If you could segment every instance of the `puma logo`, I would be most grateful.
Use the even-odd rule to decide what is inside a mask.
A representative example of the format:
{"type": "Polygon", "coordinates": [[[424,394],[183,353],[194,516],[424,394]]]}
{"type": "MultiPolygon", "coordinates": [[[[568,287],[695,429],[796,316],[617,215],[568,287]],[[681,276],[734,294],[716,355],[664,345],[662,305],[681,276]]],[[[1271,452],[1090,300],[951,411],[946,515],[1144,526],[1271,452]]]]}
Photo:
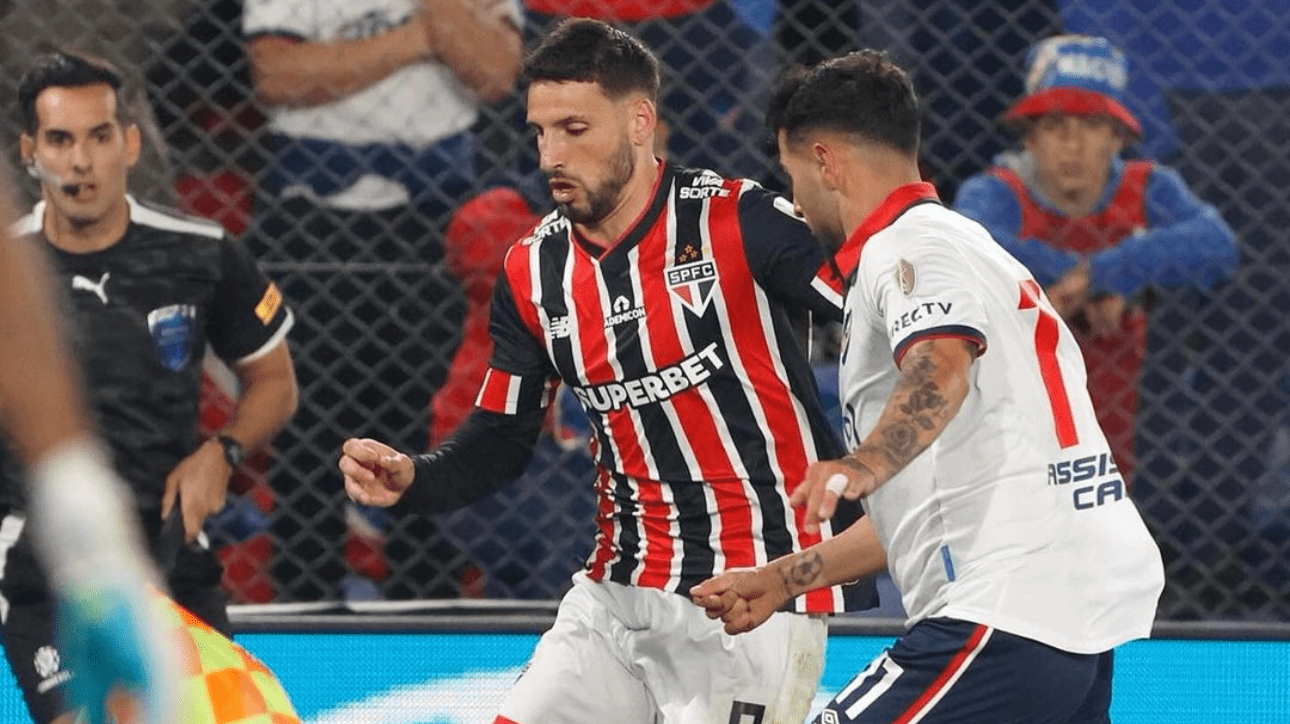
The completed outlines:
{"type": "Polygon", "coordinates": [[[72,289],[93,292],[100,300],[104,305],[108,304],[108,298],[105,289],[106,284],[110,276],[110,272],[104,272],[98,282],[96,283],[81,275],[74,275],[72,279],[72,289]]]}

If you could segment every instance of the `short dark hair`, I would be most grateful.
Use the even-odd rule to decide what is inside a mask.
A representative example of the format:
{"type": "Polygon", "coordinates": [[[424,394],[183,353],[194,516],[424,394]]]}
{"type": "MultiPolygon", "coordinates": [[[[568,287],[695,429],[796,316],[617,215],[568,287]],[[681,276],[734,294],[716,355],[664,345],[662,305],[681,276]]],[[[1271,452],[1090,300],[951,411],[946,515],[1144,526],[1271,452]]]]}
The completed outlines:
{"type": "Polygon", "coordinates": [[[851,135],[858,140],[878,144],[913,155],[918,154],[921,116],[919,103],[909,76],[885,52],[864,50],[827,60],[812,68],[792,67],[785,71],[776,83],[767,117],[772,132],[784,131],[790,142],[799,142],[809,130],[827,130],[851,135]]]}
{"type": "Polygon", "coordinates": [[[129,121],[125,102],[121,94],[123,82],[119,73],[107,62],[64,51],[39,56],[34,64],[22,78],[17,89],[24,132],[31,134],[38,130],[38,120],[36,112],[36,100],[41,93],[51,87],[82,87],[100,84],[107,84],[117,96],[117,118],[124,124],[129,121]]]}
{"type": "Polygon", "coordinates": [[[640,40],[605,22],[583,18],[564,20],[547,34],[525,60],[521,76],[523,85],[544,81],[597,83],[609,98],[617,100],[632,92],[644,93],[652,102],[657,100],[660,83],[659,63],[655,56],[640,40]]]}

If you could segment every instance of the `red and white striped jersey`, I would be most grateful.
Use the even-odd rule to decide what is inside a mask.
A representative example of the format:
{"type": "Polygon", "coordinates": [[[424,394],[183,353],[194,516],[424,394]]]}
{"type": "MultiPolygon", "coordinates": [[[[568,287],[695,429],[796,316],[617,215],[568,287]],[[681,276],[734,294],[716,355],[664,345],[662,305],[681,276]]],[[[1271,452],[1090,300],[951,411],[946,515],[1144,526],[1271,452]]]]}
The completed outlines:
{"type": "MultiPolygon", "coordinates": [[[[591,578],[685,593],[693,585],[726,569],[758,565],[812,544],[820,537],[802,532],[800,515],[787,502],[810,462],[843,453],[821,407],[803,339],[810,311],[840,320],[840,296],[813,282],[827,255],[786,200],[749,181],[725,179],[712,172],[662,166],[650,206],[621,240],[608,251],[586,243],[557,211],[511,249],[494,297],[491,326],[495,349],[476,405],[485,410],[513,414],[548,404],[558,383],[568,384],[590,416],[598,498],[596,545],[586,564],[591,578]]],[[[797,610],[819,612],[843,610],[840,589],[822,589],[796,601],[797,610]]]]}

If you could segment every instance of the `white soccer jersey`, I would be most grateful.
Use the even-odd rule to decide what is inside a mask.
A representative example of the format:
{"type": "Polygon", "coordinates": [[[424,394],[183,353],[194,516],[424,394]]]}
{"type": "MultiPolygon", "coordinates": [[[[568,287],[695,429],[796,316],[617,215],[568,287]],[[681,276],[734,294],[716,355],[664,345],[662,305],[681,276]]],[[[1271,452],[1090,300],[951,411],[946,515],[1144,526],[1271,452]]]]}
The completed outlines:
{"type": "MultiPolygon", "coordinates": [[[[365,89],[323,106],[271,109],[272,128],[294,138],[314,138],[339,141],[348,144],[401,142],[419,148],[468,129],[477,117],[480,100],[476,94],[460,82],[445,64],[426,62],[407,66],[365,89]]],[[[292,36],[314,41],[353,40],[377,35],[405,23],[419,5],[419,0],[247,0],[243,15],[243,33],[248,37],[267,34],[292,36]]],[[[506,10],[518,27],[522,27],[522,11],[518,0],[506,0],[506,10]]]]}
{"type": "Polygon", "coordinates": [[[1160,556],[1118,474],[1087,393],[1084,366],[1078,345],[1022,264],[1005,252],[980,225],[938,204],[930,184],[911,184],[894,192],[846,244],[860,258],[847,297],[840,383],[850,449],[875,426],[899,373],[896,365],[915,341],[951,336],[976,342],[982,352],[971,368],[971,387],[960,411],[932,446],[864,502],[888,555],[890,569],[912,623],[930,617],[951,617],[985,624],[1075,653],[1096,653],[1149,634],[1164,579],[1160,556]]]}

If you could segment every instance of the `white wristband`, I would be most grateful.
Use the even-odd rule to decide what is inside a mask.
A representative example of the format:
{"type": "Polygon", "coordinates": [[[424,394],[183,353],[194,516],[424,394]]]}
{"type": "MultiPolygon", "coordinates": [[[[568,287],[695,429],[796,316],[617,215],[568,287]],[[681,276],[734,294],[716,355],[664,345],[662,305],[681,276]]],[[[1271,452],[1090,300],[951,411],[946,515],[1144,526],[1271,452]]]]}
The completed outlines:
{"type": "Polygon", "coordinates": [[[87,437],[62,445],[29,470],[29,515],[37,551],[55,577],[75,574],[74,568],[83,571],[88,562],[136,557],[141,549],[134,512],[128,505],[128,492],[109,464],[106,454],[98,443],[87,437]]]}

